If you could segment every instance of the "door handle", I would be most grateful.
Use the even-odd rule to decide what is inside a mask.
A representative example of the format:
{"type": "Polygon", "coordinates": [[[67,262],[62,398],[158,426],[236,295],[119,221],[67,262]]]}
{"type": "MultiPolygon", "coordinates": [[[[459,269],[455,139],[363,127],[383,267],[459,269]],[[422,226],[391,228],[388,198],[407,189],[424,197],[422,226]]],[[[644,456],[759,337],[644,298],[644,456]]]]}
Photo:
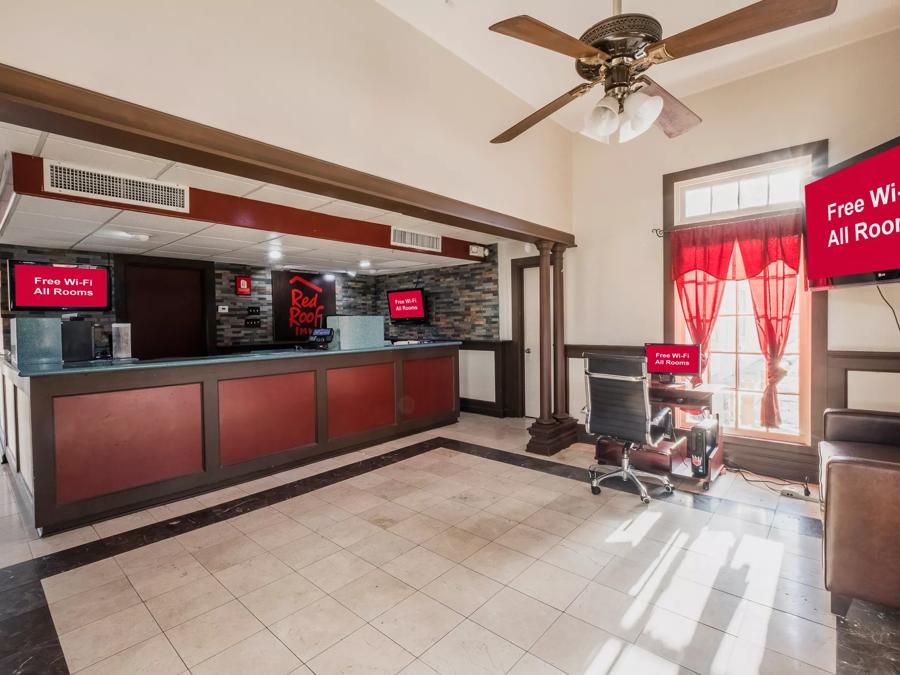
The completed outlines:
{"type": "Polygon", "coordinates": [[[533,353],[530,347],[526,347],[524,351],[524,353],[529,354],[533,353]]]}

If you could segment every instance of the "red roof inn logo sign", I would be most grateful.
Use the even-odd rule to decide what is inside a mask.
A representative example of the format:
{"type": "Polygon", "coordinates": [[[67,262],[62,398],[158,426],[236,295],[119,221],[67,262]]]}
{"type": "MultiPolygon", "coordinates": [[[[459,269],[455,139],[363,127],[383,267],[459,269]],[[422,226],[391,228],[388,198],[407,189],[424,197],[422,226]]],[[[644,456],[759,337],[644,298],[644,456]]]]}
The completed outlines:
{"type": "Polygon", "coordinates": [[[325,281],[321,276],[288,272],[273,272],[273,308],[274,340],[279,341],[294,341],[306,339],[316,327],[324,327],[326,316],[335,314],[335,303],[334,282],[325,281]]]}

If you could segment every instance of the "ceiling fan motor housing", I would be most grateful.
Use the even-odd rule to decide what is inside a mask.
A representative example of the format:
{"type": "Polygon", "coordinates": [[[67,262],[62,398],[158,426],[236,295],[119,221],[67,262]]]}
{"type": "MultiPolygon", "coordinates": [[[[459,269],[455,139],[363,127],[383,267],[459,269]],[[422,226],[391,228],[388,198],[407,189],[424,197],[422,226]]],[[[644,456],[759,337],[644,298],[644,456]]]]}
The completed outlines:
{"type": "MultiPolygon", "coordinates": [[[[608,54],[614,59],[623,57],[636,58],[643,53],[645,46],[662,40],[662,26],[657,20],[648,15],[631,13],[617,15],[606,19],[594,25],[582,34],[580,40],[595,47],[608,54]]],[[[600,72],[600,65],[586,63],[577,59],[576,66],[579,75],[587,80],[592,81],[598,77],[600,72]]]]}

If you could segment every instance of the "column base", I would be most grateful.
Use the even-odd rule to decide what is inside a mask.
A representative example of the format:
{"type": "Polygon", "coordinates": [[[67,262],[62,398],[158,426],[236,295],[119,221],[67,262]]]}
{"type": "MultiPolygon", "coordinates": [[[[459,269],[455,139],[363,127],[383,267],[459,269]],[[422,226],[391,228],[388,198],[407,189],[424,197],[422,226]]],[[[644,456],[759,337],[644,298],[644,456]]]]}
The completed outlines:
{"type": "Polygon", "coordinates": [[[578,433],[577,421],[573,418],[567,416],[558,418],[550,423],[543,423],[536,420],[528,429],[531,438],[526,447],[526,451],[535,454],[546,456],[551,456],[568,447],[577,441],[578,433]]]}

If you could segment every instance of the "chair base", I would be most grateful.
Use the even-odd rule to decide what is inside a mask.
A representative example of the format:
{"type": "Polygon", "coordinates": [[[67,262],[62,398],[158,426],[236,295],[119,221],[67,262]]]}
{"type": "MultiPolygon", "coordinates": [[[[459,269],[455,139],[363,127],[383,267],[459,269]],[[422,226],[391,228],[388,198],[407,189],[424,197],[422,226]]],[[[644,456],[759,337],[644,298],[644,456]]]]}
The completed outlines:
{"type": "Polygon", "coordinates": [[[588,470],[592,494],[600,494],[600,485],[603,481],[615,477],[619,477],[626,482],[630,481],[638,488],[641,500],[644,504],[649,504],[650,498],[648,492],[641,479],[659,482],[669,494],[673,491],[673,487],[667,476],[661,476],[647,472],[633,469],[630,464],[629,455],[630,448],[627,446],[623,449],[621,467],[607,473],[601,472],[599,464],[591,465],[588,470]]]}

